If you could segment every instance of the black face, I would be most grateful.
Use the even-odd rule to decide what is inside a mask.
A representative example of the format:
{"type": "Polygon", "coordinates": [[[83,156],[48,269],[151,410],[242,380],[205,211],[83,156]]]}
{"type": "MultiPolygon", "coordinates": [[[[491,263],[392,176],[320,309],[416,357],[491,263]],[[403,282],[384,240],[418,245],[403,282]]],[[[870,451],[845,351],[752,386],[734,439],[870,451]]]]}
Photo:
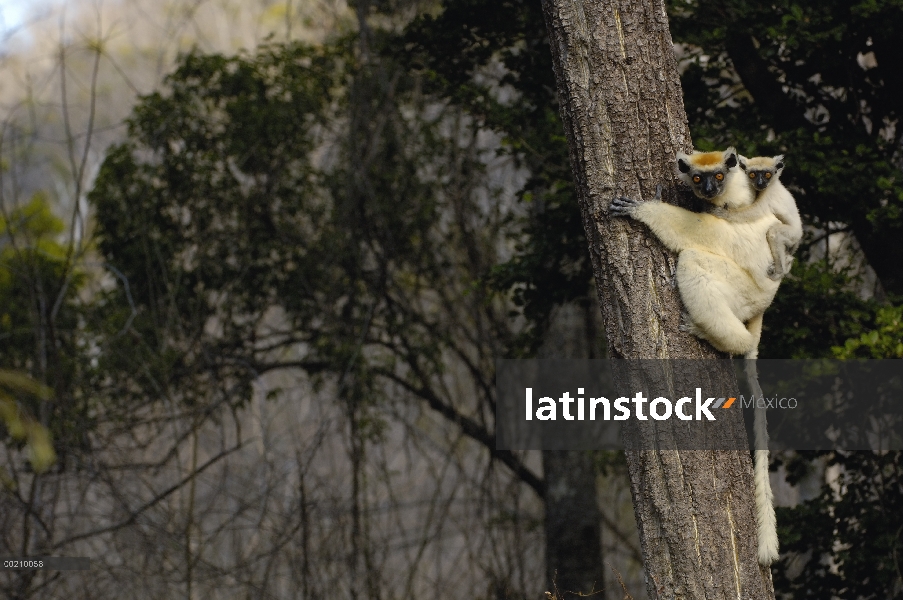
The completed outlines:
{"type": "Polygon", "coordinates": [[[761,191],[765,190],[773,178],[774,176],[774,171],[769,169],[764,169],[762,170],[748,170],[747,173],[749,180],[757,191],[761,191]]]}
{"type": "Polygon", "coordinates": [[[714,170],[716,171],[700,172],[694,173],[691,177],[693,189],[694,193],[700,198],[711,199],[719,195],[723,192],[725,179],[725,173],[721,170],[714,170]]]}

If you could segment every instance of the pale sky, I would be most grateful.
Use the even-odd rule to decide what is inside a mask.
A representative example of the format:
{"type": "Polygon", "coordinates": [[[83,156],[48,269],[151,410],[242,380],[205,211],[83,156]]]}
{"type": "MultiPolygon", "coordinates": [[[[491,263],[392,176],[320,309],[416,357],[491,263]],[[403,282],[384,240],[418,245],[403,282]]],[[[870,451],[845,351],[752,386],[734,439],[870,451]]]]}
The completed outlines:
{"type": "Polygon", "coordinates": [[[7,41],[7,36],[17,27],[21,26],[27,18],[38,15],[40,6],[49,4],[49,0],[0,0],[0,43],[7,41]]]}
{"type": "Polygon", "coordinates": [[[0,4],[0,26],[5,31],[14,27],[20,24],[25,15],[25,11],[28,5],[28,0],[3,0],[0,4]]]}
{"type": "Polygon", "coordinates": [[[27,14],[28,7],[30,3],[29,0],[0,0],[0,43],[5,42],[8,34],[15,28],[21,25],[27,14]]]}

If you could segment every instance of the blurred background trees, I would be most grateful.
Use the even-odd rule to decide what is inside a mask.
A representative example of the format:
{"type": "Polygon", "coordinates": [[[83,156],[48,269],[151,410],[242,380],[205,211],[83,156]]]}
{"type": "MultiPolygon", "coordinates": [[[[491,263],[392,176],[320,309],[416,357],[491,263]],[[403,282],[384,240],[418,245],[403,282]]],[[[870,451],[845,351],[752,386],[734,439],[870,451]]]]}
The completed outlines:
{"type": "MultiPolygon", "coordinates": [[[[37,474],[20,436],[4,431],[1,554],[92,556],[91,573],[4,572],[0,582],[9,597],[414,597],[536,598],[558,567],[545,530],[549,474],[597,499],[598,582],[605,598],[642,597],[645,590],[622,461],[612,453],[586,457],[563,480],[548,456],[498,452],[494,440],[494,359],[504,357],[604,357],[586,244],[575,198],[540,4],[532,1],[354,2],[122,2],[37,3],[2,39],[0,162],[0,353],[3,368],[28,374],[44,388],[4,388],[12,403],[46,429],[58,459],[47,473],[37,474]]],[[[784,153],[788,164],[783,176],[804,213],[808,236],[765,321],[762,358],[900,357],[901,253],[903,83],[894,35],[903,25],[900,0],[851,3],[670,2],[669,11],[695,145],[702,150],[734,144],[747,156],[784,153]]],[[[778,514],[786,557],[775,570],[778,596],[903,598],[903,475],[900,454],[872,455],[780,455],[774,476],[788,504],[778,514]]]]}

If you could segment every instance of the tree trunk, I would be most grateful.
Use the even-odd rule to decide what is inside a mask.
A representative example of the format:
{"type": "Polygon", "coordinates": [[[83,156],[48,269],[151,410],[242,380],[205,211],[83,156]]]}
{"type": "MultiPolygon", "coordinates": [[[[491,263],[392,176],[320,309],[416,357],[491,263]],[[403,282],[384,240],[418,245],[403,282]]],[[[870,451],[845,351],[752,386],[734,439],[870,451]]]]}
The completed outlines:
{"type": "Polygon", "coordinates": [[[545,520],[547,587],[550,591],[559,590],[564,598],[570,598],[570,594],[598,592],[603,586],[604,573],[601,540],[601,515],[597,504],[596,487],[596,474],[591,453],[575,451],[548,451],[543,451],[543,468],[547,485],[545,500],[545,520]]]}
{"type": "MultiPolygon", "coordinates": [[[[543,0],[563,119],[609,345],[610,358],[719,358],[713,348],[678,330],[681,306],[674,278],[676,260],[645,227],[629,220],[611,220],[606,209],[616,194],[648,199],[662,183],[664,200],[676,202],[686,198],[678,190],[673,168],[675,152],[692,148],[665,7],[662,0],[543,0]]],[[[757,561],[752,466],[748,451],[628,451],[627,461],[650,598],[774,598],[770,570],[760,568],[757,561]]],[[[716,423],[725,437],[744,435],[736,420],[721,419],[716,423]]]]}
{"type": "MultiPolygon", "coordinates": [[[[543,471],[546,484],[544,500],[545,510],[546,564],[547,590],[574,594],[579,593],[588,594],[604,588],[604,565],[601,541],[601,515],[597,501],[596,474],[593,454],[585,451],[547,451],[543,451],[543,471]]],[[[537,357],[543,359],[573,359],[594,357],[595,329],[587,326],[587,321],[576,304],[570,303],[558,307],[552,315],[537,357]]]]}

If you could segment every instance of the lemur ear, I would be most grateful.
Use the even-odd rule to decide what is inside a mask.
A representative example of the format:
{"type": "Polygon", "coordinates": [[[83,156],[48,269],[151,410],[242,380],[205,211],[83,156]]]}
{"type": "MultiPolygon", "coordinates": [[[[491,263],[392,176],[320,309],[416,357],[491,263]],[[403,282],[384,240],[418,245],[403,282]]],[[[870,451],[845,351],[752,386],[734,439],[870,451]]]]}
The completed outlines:
{"type": "Polygon", "coordinates": [[[684,173],[688,173],[690,170],[690,164],[688,160],[689,157],[683,153],[677,153],[677,166],[680,172],[684,173]]]}
{"type": "Polygon", "coordinates": [[[736,166],[738,162],[737,158],[738,154],[734,147],[728,147],[722,154],[723,159],[726,169],[730,170],[736,166]]]}
{"type": "Polygon", "coordinates": [[[784,155],[777,155],[773,157],[773,161],[775,162],[775,167],[778,171],[784,168],[784,155]]]}

